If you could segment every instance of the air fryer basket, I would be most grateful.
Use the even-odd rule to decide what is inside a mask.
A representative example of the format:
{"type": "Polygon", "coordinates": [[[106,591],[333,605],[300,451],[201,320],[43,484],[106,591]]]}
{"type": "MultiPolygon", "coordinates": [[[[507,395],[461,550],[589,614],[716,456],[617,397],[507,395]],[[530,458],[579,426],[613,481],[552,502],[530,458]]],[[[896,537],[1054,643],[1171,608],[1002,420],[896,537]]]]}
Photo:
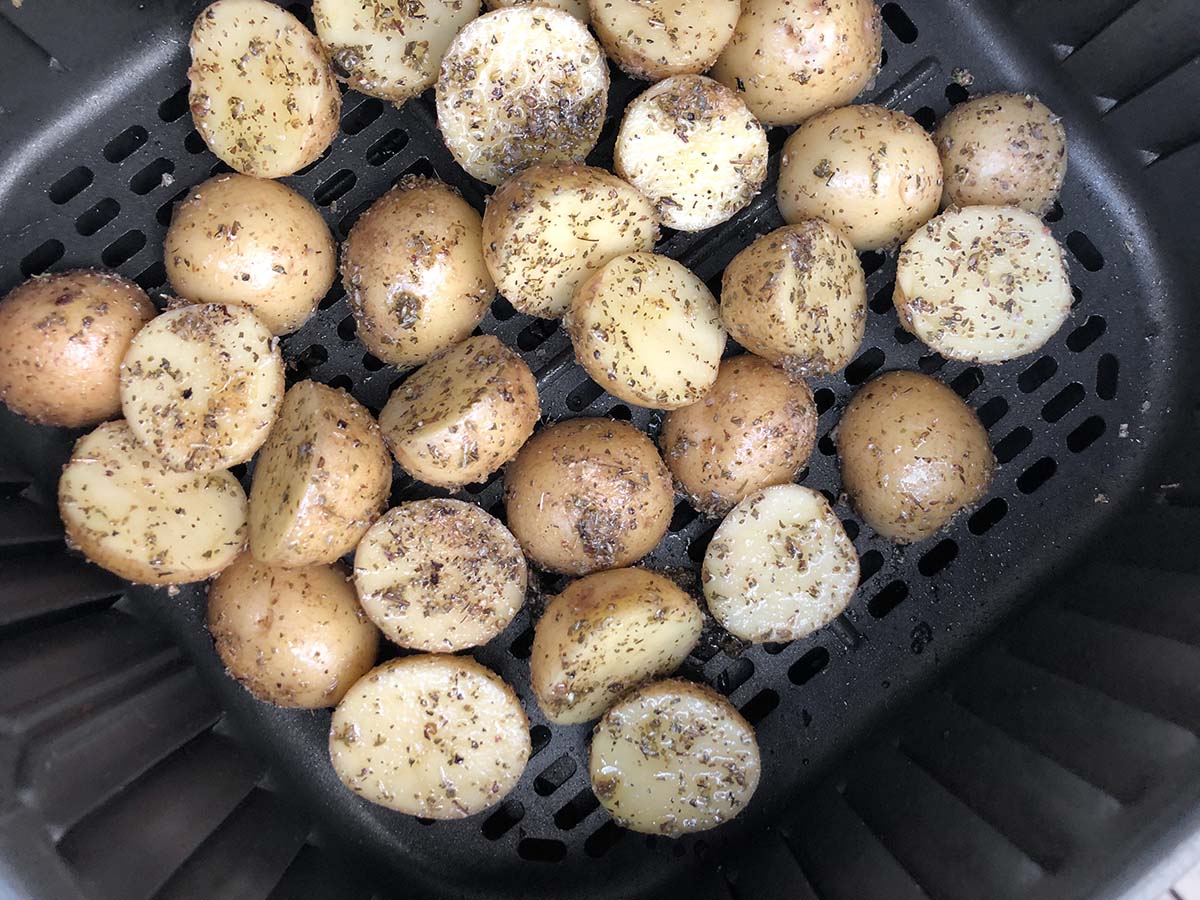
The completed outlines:
{"type": "MultiPolygon", "coordinates": [[[[1192,0],[886,2],[885,63],[869,100],[909,112],[926,126],[972,93],[1032,89],[1066,119],[1072,157],[1065,191],[1047,221],[1067,249],[1077,304],[1071,320],[1041,353],[986,369],[943,360],[900,329],[890,301],[895,255],[864,254],[872,307],[862,351],[844,373],[814,382],[822,436],[803,482],[839,499],[832,430],[849,395],[876,372],[912,367],[944,379],[980,413],[1002,465],[988,498],[945,533],[906,550],[874,537],[842,499],[837,507],[862,557],[863,583],[845,616],[805,641],[745,648],[711,628],[683,672],[723,691],[757,726],[764,757],[763,783],[749,811],[719,831],[675,841],[622,832],[599,810],[586,778],[587,727],[549,728],[530,696],[526,661],[540,600],[563,582],[543,575],[511,628],[475,656],[515,684],[530,715],[534,754],[519,786],[497,809],[461,822],[424,822],[370,806],[341,788],[327,762],[328,714],[278,710],[256,702],[225,675],[203,627],[204,589],[134,590],[64,550],[53,504],[56,476],[76,434],[32,427],[3,412],[0,425],[0,895],[66,898],[281,898],[650,896],[855,898],[1075,898],[1157,887],[1172,869],[1154,864],[1200,820],[1200,607],[1195,602],[1200,564],[1189,526],[1197,526],[1195,366],[1182,346],[1197,321],[1188,281],[1171,254],[1197,227],[1200,41],[1192,0]]],[[[175,202],[221,166],[193,131],[186,104],[186,35],[199,1],[28,2],[0,8],[0,293],[31,274],[87,265],[118,269],[152,292],[165,288],[160,245],[175,202]]],[[[371,201],[408,172],[440,176],[481,209],[487,189],[464,174],[440,142],[430,94],[400,109],[348,92],[339,135],[327,155],[287,181],[315,201],[340,239],[371,201]]],[[[499,298],[480,327],[520,350],[537,376],[546,420],[605,414],[656,431],[661,415],[620,404],[581,373],[561,327],[520,315],[499,298]]],[[[343,386],[376,412],[402,375],[364,352],[340,287],[302,330],[283,341],[290,375],[343,386]]],[[[772,129],[772,183],[733,221],[702,235],[667,234],[660,249],[690,265],[717,292],[724,265],[755,236],[781,225],[772,190],[784,130],[772,129]]],[[[688,577],[716,526],[679,501],[668,537],[645,564],[688,577]]],[[[620,109],[643,86],[615,76],[608,123],[592,162],[607,166],[620,109]]],[[[503,518],[498,477],[463,493],[503,518]]],[[[436,493],[398,476],[392,501],[436,493]]]]}

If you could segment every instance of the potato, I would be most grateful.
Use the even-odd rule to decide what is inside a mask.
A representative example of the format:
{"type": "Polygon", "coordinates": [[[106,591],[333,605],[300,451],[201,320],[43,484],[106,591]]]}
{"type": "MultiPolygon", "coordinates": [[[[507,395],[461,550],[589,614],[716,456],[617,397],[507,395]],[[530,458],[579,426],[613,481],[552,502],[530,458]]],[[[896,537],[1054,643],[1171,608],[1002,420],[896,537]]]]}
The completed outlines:
{"type": "Polygon", "coordinates": [[[436,88],[437,124],[452,155],[471,176],[495,186],[520,170],[537,163],[581,163],[596,145],[605,117],[609,79],[605,56],[585,25],[568,13],[542,6],[524,6],[497,10],[477,18],[458,33],[445,56],[436,88]]]}
{"type": "Polygon", "coordinates": [[[746,349],[773,362],[797,377],[817,377],[842,370],[853,358],[862,342],[867,314],[866,281],[862,266],[852,245],[840,231],[819,219],[805,219],[758,238],[731,261],[723,274],[720,306],[722,323],[732,337],[746,349]]]}
{"type": "Polygon", "coordinates": [[[300,381],[287,392],[276,423],[256,463],[250,495],[250,551],[259,562],[291,568],[333,562],[351,550],[384,509],[391,487],[392,465],[379,429],[371,414],[344,391],[310,381],[300,381]]]}
{"type": "Polygon", "coordinates": [[[616,257],[585,282],[577,292],[564,324],[573,344],[577,361],[599,385],[621,399],[640,406],[669,409],[691,404],[704,396],[714,383],[726,340],[715,299],[702,281],[678,261],[651,253],[634,253],[616,257]]]}
{"type": "Polygon", "coordinates": [[[266,0],[217,0],[199,14],[190,35],[189,104],[196,129],[213,153],[240,173],[266,178],[289,176],[320,158],[338,132],[342,99],[321,44],[290,12],[266,0]]]}
{"type": "Polygon", "coordinates": [[[58,483],[58,506],[68,542],[98,565],[132,582],[165,585],[202,581],[221,571],[237,557],[246,543],[246,496],[241,486],[230,472],[182,473],[171,470],[139,443],[125,421],[104,423],[78,441],[58,483]]]}
{"type": "Polygon", "coordinates": [[[902,326],[947,358],[982,363],[999,363],[1034,352],[1046,344],[1069,317],[1073,300],[1068,273],[1059,245],[1040,218],[1017,208],[978,206],[944,212],[906,242],[899,254],[894,299],[902,326]]]}
{"type": "Polygon", "coordinates": [[[650,439],[632,426],[607,419],[579,418],[552,425],[531,438],[505,472],[505,499],[508,525],[531,561],[549,571],[575,575],[630,565],[653,550],[665,534],[673,513],[673,492],[669,473],[650,439]]]}
{"type": "Polygon", "coordinates": [[[718,82],[698,75],[679,75],[661,81],[633,100],[625,110],[614,151],[615,171],[653,201],[662,223],[677,230],[695,232],[723,223],[749,204],[762,186],[766,176],[769,149],[765,131],[737,96],[718,82]]]}
{"type": "Polygon", "coordinates": [[[354,224],[342,249],[341,274],[360,339],[377,358],[397,366],[420,365],[468,336],[481,321],[496,293],[482,256],[482,217],[452,187],[436,180],[408,176],[371,205],[354,224]]]}
{"type": "Polygon", "coordinates": [[[484,644],[505,629],[524,603],[528,567],[515,537],[496,519],[473,504],[447,499],[430,499],[401,504],[375,523],[359,543],[355,557],[354,582],[366,613],[390,640],[403,647],[433,652],[452,652],[484,644]]]}
{"type": "Polygon", "coordinates": [[[444,53],[458,30],[478,15],[480,5],[474,0],[424,0],[414,3],[403,0],[314,0],[312,10],[317,33],[329,55],[335,74],[355,90],[399,104],[417,96],[435,83],[444,53]]]}
{"type": "Polygon", "coordinates": [[[996,465],[986,433],[974,412],[949,388],[930,377],[914,372],[899,371],[884,374],[861,388],[848,405],[838,427],[837,440],[844,489],[862,518],[881,535],[901,545],[919,541],[939,531],[958,511],[973,506],[985,495],[996,465]]]}
{"type": "Polygon", "coordinates": [[[860,569],[856,550],[831,506],[820,492],[793,483],[768,487],[745,497],[719,525],[706,551],[700,576],[709,611],[727,631],[739,638],[755,642],[785,642],[805,637],[828,624],[845,610],[858,585],[860,569]]]}
{"type": "Polygon", "coordinates": [[[944,181],[943,205],[960,207],[978,205],[1017,206],[1041,218],[1050,210],[1064,183],[1067,165],[1066,133],[1061,119],[1031,94],[998,93],[974,99],[954,107],[941,122],[934,136],[941,157],[944,181]]]}
{"type": "Polygon", "coordinates": [[[134,335],[155,315],[155,308],[141,288],[113,273],[90,270],[77,270],[29,279],[16,287],[0,301],[0,399],[15,413],[39,424],[69,427],[91,425],[120,414],[120,363],[134,335]]]}
{"type": "Polygon", "coordinates": [[[261,564],[245,553],[216,578],[208,590],[207,623],[217,651],[229,674],[258,699],[281,707],[311,709],[334,706],[351,686],[373,666],[379,647],[379,633],[364,614],[346,574],[340,566],[311,566],[289,569],[261,564]]]}
{"type": "Polygon", "coordinates": [[[795,125],[824,110],[848,104],[873,84],[880,65],[882,46],[882,21],[874,0],[837,0],[833,2],[810,2],[806,0],[742,0],[742,12],[733,35],[712,70],[712,76],[737,92],[764,125],[795,125]]]}
{"type": "Polygon", "coordinates": [[[603,169],[573,165],[533,166],[505,181],[490,197],[483,219],[483,245],[486,264],[501,293],[521,312],[546,318],[558,318],[565,313],[578,286],[599,267],[625,252],[652,251],[659,238],[658,218],[652,203],[632,186],[603,169]]]}
{"type": "Polygon", "coordinates": [[[623,71],[635,78],[653,81],[681,74],[699,74],[712,66],[733,35],[741,10],[741,0],[590,0],[591,23],[608,55],[623,71]]]}
{"type": "Polygon", "coordinates": [[[144,446],[169,466],[180,471],[207,472],[247,462],[266,439],[281,404],[284,390],[284,366],[277,340],[249,309],[240,306],[211,303],[178,307],[155,318],[133,338],[120,367],[121,408],[132,432],[144,446]]]}
{"type": "Polygon", "coordinates": [[[921,126],[905,114],[875,106],[861,105],[831,110],[806,121],[788,139],[783,149],[778,187],[778,204],[785,221],[792,224],[807,218],[822,218],[842,231],[857,250],[890,249],[903,241],[937,212],[942,192],[942,171],[935,144],[921,126]]]}
{"type": "Polygon", "coordinates": [[[532,690],[549,722],[573,725],[595,719],[619,698],[650,679],[674,672],[692,650],[700,637],[704,617],[695,601],[667,578],[640,568],[601,571],[571,583],[564,591],[550,600],[535,629],[530,666],[532,690]]]}
{"type": "Polygon", "coordinates": [[[473,815],[499,802],[518,783],[532,750],[528,722],[514,691],[499,677],[472,659],[455,656],[415,655],[389,661],[368,673],[351,688],[332,715],[329,744],[333,769],[346,786],[369,801],[411,815],[437,819],[454,819],[473,815]]]}
{"type": "Polygon", "coordinates": [[[721,515],[750,494],[764,487],[791,482],[807,464],[816,440],[817,413],[812,391],[804,381],[790,376],[759,357],[746,354],[722,361],[714,387],[698,403],[668,412],[662,426],[660,442],[665,460],[681,490],[696,509],[707,515],[721,515]]]}
{"type": "Polygon", "coordinates": [[[618,826],[639,832],[672,837],[710,829],[738,815],[751,799],[757,787],[762,767],[754,730],[730,702],[705,686],[673,678],[648,685],[613,706],[595,727],[590,750],[589,771],[594,794],[618,826]]]}
{"type": "Polygon", "coordinates": [[[486,0],[486,5],[489,10],[496,10],[509,7],[535,5],[549,7],[567,12],[584,22],[588,22],[589,13],[587,0],[486,0]]]}

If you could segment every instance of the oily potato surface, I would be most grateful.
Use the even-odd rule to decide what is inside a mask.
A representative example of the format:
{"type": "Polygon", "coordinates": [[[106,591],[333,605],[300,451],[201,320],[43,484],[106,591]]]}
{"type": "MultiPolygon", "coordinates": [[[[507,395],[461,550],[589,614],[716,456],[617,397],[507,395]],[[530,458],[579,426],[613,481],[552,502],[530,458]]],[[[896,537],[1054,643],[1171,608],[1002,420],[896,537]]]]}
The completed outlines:
{"type": "Polygon", "coordinates": [[[710,68],[733,35],[742,7],[740,0],[590,0],[591,23],[608,55],[622,70],[633,77],[653,81],[681,74],[699,74],[710,68]]]}
{"type": "Polygon", "coordinates": [[[535,5],[549,7],[569,13],[584,22],[588,22],[589,13],[587,0],[485,0],[488,10],[496,10],[510,7],[535,5]]]}

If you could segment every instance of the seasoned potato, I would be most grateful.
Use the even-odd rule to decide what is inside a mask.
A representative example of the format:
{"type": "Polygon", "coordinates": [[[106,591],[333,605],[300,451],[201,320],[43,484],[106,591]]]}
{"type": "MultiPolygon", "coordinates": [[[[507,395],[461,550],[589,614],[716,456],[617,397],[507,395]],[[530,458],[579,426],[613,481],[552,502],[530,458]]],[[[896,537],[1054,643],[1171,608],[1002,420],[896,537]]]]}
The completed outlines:
{"type": "Polygon", "coordinates": [[[567,12],[586,23],[589,16],[587,0],[486,0],[487,9],[494,10],[517,6],[524,6],[533,5],[549,7],[567,12]]]}
{"type": "Polygon", "coordinates": [[[332,284],[336,273],[336,248],[329,229],[311,202],[279,182],[236,174],[222,174],[199,185],[175,208],[164,246],[164,263],[172,287],[179,296],[196,303],[233,303],[249,307],[275,335],[296,331],[311,315],[332,284]]]}
{"type": "Polygon", "coordinates": [[[900,544],[916,542],[937,532],[959,511],[977,503],[986,492],[996,464],[985,431],[974,412],[950,388],[923,374],[901,371],[884,374],[865,385],[850,402],[838,427],[837,440],[844,489],[863,519],[880,534],[900,544]]]}
{"type": "Polygon", "coordinates": [[[613,706],[595,727],[591,746],[589,770],[594,794],[619,826],[638,832],[672,837],[710,829],[738,815],[749,802],[758,784],[762,762],[753,729],[730,702],[705,686],[673,678],[648,685],[613,706]]]}
{"type": "Polygon", "coordinates": [[[806,0],[742,0],[742,12],[733,35],[712,70],[712,76],[740,94],[751,110],[765,125],[794,125],[826,109],[846,105],[874,83],[882,53],[882,21],[874,0],[836,0],[832,2],[810,2],[806,0]]]}
{"type": "Polygon", "coordinates": [[[631,185],[603,169],[575,165],[533,166],[505,181],[490,197],[483,219],[484,260],[501,293],[522,313],[556,319],[565,313],[577,288],[587,277],[610,260],[624,253],[653,250],[659,236],[658,218],[652,203],[631,185]]]}
{"type": "Polygon", "coordinates": [[[875,106],[860,105],[831,110],[807,121],[789,137],[783,149],[778,187],[778,205],[786,222],[795,223],[807,218],[821,218],[840,229],[859,251],[896,247],[937,212],[942,192],[942,170],[936,146],[921,126],[907,115],[875,106]]]}
{"type": "Polygon", "coordinates": [[[155,318],[133,338],[120,368],[121,407],[131,430],[147,449],[179,471],[203,472],[226,468],[249,460],[266,439],[283,399],[285,370],[278,342],[250,310],[241,306],[212,303],[178,307],[155,318]]]}
{"type": "Polygon", "coordinates": [[[673,492],[669,473],[650,439],[632,426],[611,420],[582,418],[561,422],[541,431],[526,444],[505,472],[505,497],[508,525],[532,562],[549,571],[578,575],[602,569],[629,566],[650,552],[665,534],[673,512],[673,492]]]}
{"type": "Polygon", "coordinates": [[[551,722],[571,725],[595,719],[615,701],[644,682],[675,671],[698,642],[704,617],[695,601],[667,578],[645,570],[633,568],[599,572],[571,583],[562,593],[551,599],[536,626],[530,661],[532,689],[540,707],[551,722]]]}
{"type": "Polygon", "coordinates": [[[732,337],[746,349],[780,366],[797,377],[815,377],[842,370],[856,354],[863,338],[867,313],[866,279],[861,264],[851,244],[839,230],[818,219],[805,219],[758,238],[731,261],[723,274],[720,306],[722,322],[732,337]]]}
{"type": "Polygon", "coordinates": [[[714,382],[727,337],[721,326],[718,304],[704,283],[682,264],[670,258],[650,253],[625,254],[609,262],[579,288],[564,322],[580,364],[597,383],[622,400],[641,406],[670,409],[693,403],[705,395],[714,382]]]}
{"type": "Polygon", "coordinates": [[[16,287],[0,301],[0,399],[15,413],[40,424],[73,427],[94,424],[120,413],[120,364],[134,335],[155,315],[155,309],[141,288],[113,273],[88,270],[77,270],[29,279],[16,287]]]}
{"type": "Polygon", "coordinates": [[[524,603],[528,567],[515,537],[496,519],[473,504],[447,499],[430,499],[401,504],[374,524],[359,543],[355,557],[355,584],[365,612],[389,639],[401,646],[431,652],[452,652],[484,644],[504,630],[524,603]]]}
{"type": "Polygon", "coordinates": [[[171,470],[139,443],[124,421],[103,424],[77,442],[58,484],[58,506],[68,541],[99,566],[137,583],[164,585],[202,581],[221,571],[235,559],[245,546],[247,505],[243,488],[230,472],[182,473],[171,470]]]}
{"type": "Polygon", "coordinates": [[[1059,245],[1041,219],[1018,208],[978,206],[944,212],[910,238],[899,253],[894,301],[902,326],[947,358],[984,363],[999,363],[1031,353],[1046,344],[1067,320],[1073,301],[1068,272],[1059,245]]]}
{"type": "Polygon", "coordinates": [[[712,66],[733,35],[741,10],[741,0],[590,0],[591,23],[610,58],[626,73],[636,78],[653,81],[681,74],[699,74],[712,66]]]}
{"type": "Polygon", "coordinates": [[[288,176],[318,159],[338,133],[341,96],[320,42],[287,10],[266,0],[217,0],[200,13],[194,24],[189,45],[191,55],[189,103],[196,129],[212,152],[238,172],[265,178],[288,176]]]}
{"type": "Polygon", "coordinates": [[[380,635],[364,614],[351,583],[341,566],[311,566],[289,569],[261,564],[245,553],[216,578],[208,590],[207,623],[218,653],[230,674],[258,699],[283,707],[313,709],[334,706],[348,690],[375,663],[380,635]]]}
{"type": "Polygon", "coordinates": [[[816,440],[817,412],[811,390],[804,381],[786,374],[759,357],[747,354],[722,361],[715,385],[701,401],[666,414],[660,437],[664,458],[676,481],[693,506],[706,515],[722,515],[749,494],[767,486],[791,482],[807,464],[816,440]]]}
{"type": "Polygon", "coordinates": [[[392,465],[380,431],[371,414],[344,391],[303,380],[287,391],[278,419],[256,463],[250,497],[250,550],[258,561],[279,566],[294,567],[333,562],[356,546],[359,540],[384,509],[391,487],[392,465]]]}
{"type": "Polygon", "coordinates": [[[838,517],[822,493],[793,483],[769,487],[745,497],[719,525],[705,553],[701,576],[707,607],[720,624],[733,635],[753,642],[783,642],[805,637],[829,623],[846,608],[858,584],[860,571],[858,556],[838,517]]]}
{"type": "Polygon", "coordinates": [[[391,660],[368,673],[351,688],[332,715],[329,745],[333,768],[345,785],[367,800],[407,814],[436,819],[455,819],[478,813],[502,800],[520,780],[531,751],[528,721],[514,691],[495,674],[468,657],[420,655],[391,660]]]}
{"type": "Polygon", "coordinates": [[[737,96],[718,82],[699,75],[679,75],[661,81],[633,100],[625,110],[614,151],[614,170],[652,200],[664,225],[682,231],[700,231],[726,221],[747,205],[759,191],[766,177],[769,149],[765,131],[737,96]]]}
{"type": "Polygon", "coordinates": [[[446,144],[463,169],[476,178],[495,186],[520,170],[537,163],[581,163],[596,144],[605,116],[609,78],[604,54],[584,24],[568,13],[542,6],[524,6],[497,10],[475,19],[458,33],[444,58],[436,90],[438,124],[446,144]]]}
{"type": "Polygon", "coordinates": [[[961,206],[980,205],[1016,206],[1040,217],[1047,213],[1057,198],[1065,179],[1067,164],[1066,132],[1061,120],[1034,96],[1028,94],[996,93],[968,101],[953,108],[941,122],[934,137],[942,160],[944,183],[943,206],[961,206]]]}
{"type": "Polygon", "coordinates": [[[496,293],[482,256],[482,218],[452,187],[436,180],[408,176],[372,204],[355,223],[342,249],[341,272],[359,337],[375,357],[397,366],[419,365],[468,336],[481,321],[496,293]]]}

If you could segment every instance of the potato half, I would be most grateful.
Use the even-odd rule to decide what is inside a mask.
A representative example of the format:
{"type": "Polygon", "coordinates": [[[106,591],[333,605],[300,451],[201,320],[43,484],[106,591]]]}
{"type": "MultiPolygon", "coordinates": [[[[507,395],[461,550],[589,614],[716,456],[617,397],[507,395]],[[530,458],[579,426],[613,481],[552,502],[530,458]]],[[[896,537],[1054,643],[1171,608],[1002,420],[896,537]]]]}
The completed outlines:
{"type": "Polygon", "coordinates": [[[550,600],[535,629],[530,666],[532,688],[539,705],[551,723],[572,724],[593,720],[622,696],[650,679],[674,672],[695,646],[700,636],[704,618],[696,602],[667,577],[635,568],[601,571],[576,581],[550,600]]]}
{"type": "Polygon", "coordinates": [[[1046,345],[1070,315],[1073,297],[1062,251],[1047,226],[1036,216],[1014,207],[977,206],[944,212],[905,242],[898,259],[894,301],[902,326],[948,359],[996,364],[1031,353],[1046,345]]]}
{"type": "Polygon", "coordinates": [[[589,771],[595,796],[619,826],[635,831],[671,837],[710,829],[735,817],[747,806],[757,787],[762,766],[753,728],[728,700],[706,687],[686,681],[673,679],[650,684],[614,705],[595,727],[590,750],[589,771]]]}
{"type": "Polygon", "coordinates": [[[486,0],[486,7],[490,10],[496,10],[510,7],[535,5],[549,7],[567,12],[586,23],[589,17],[589,13],[587,0],[486,0]]]}
{"type": "Polygon", "coordinates": [[[473,815],[499,802],[520,780],[531,751],[528,721],[514,691],[498,676],[468,657],[417,655],[389,661],[369,672],[351,688],[332,715],[329,741],[331,761],[336,774],[353,791],[371,802],[411,815],[437,819],[454,819],[473,815]]]}
{"type": "Polygon", "coordinates": [[[624,71],[633,77],[653,81],[681,74],[699,74],[711,67],[732,37],[741,11],[741,0],[590,0],[591,23],[610,58],[624,71]]]}
{"type": "Polygon", "coordinates": [[[124,421],[103,424],[78,441],[58,483],[58,505],[68,541],[98,565],[130,581],[155,585],[180,584],[205,580],[228,566],[245,547],[247,506],[243,489],[230,472],[182,473],[170,469],[143,447],[124,421]]]}
{"type": "Polygon", "coordinates": [[[337,135],[342,98],[319,40],[287,10],[266,0],[217,0],[201,12],[194,24],[189,45],[191,54],[189,104],[196,128],[212,152],[238,172],[265,178],[285,177],[317,160],[337,135]]]}

